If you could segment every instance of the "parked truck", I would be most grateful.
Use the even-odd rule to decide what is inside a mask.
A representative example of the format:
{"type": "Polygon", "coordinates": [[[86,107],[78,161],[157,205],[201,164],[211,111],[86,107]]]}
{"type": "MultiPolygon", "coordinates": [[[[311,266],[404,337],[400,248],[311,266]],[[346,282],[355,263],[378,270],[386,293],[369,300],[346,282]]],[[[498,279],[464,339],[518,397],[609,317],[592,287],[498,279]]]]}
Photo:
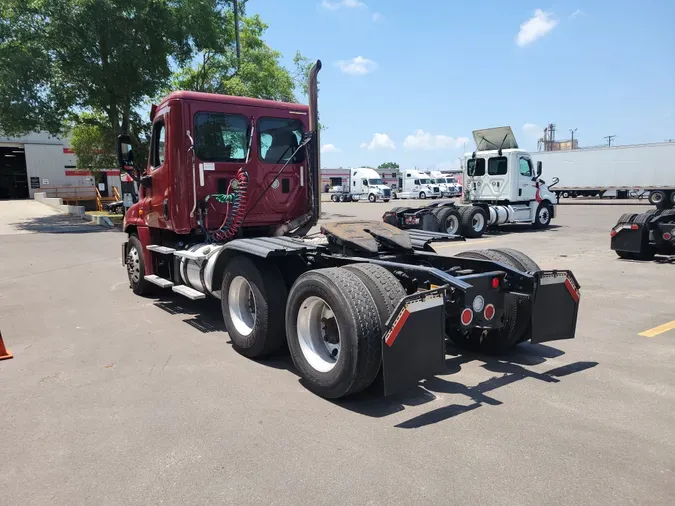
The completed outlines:
{"type": "Polygon", "coordinates": [[[626,213],[621,216],[616,225],[610,230],[610,246],[620,258],[632,260],[651,260],[657,255],[661,257],[667,257],[671,261],[675,261],[675,209],[652,209],[642,213],[626,213]]]}
{"type": "MultiPolygon", "coordinates": [[[[510,127],[499,127],[473,131],[477,151],[467,154],[463,177],[464,191],[462,203],[444,202],[420,208],[397,207],[385,213],[382,219],[387,223],[404,229],[413,228],[429,231],[463,235],[474,239],[483,235],[488,226],[499,226],[507,224],[531,224],[538,228],[547,228],[555,216],[557,199],[541,177],[543,164],[540,160],[535,166],[529,153],[520,149],[510,127]]],[[[553,184],[558,180],[554,177],[553,184]]]]}
{"type": "Polygon", "coordinates": [[[328,193],[331,193],[331,200],[335,202],[347,202],[363,200],[367,200],[373,203],[379,201],[388,202],[392,197],[392,191],[390,187],[385,184],[378,173],[373,169],[365,167],[347,169],[349,175],[341,186],[330,188],[328,193]]]}
{"type": "Polygon", "coordinates": [[[646,194],[653,205],[675,204],[675,143],[671,142],[660,143],[541,152],[536,152],[531,155],[533,162],[543,162],[549,171],[560,179],[554,190],[557,197],[598,196],[614,196],[618,198],[627,198],[632,195],[646,194]]]}
{"type": "Polygon", "coordinates": [[[409,169],[401,169],[396,172],[396,177],[398,181],[397,187],[393,194],[394,198],[405,199],[423,199],[430,198],[434,199],[442,196],[440,186],[432,182],[432,178],[427,174],[417,170],[409,169]]]}
{"type": "Polygon", "coordinates": [[[541,270],[532,259],[513,249],[470,251],[451,257],[434,254],[433,242],[459,239],[445,234],[414,230],[406,232],[378,221],[317,224],[321,214],[320,141],[318,125],[317,76],[322,63],[318,60],[309,71],[309,105],[183,91],[173,92],[151,109],[151,141],[148,165],[134,165],[127,157],[131,138],[122,134],[118,139],[119,165],[140,183],[139,200],[126,212],[122,228],[127,236],[120,251],[133,293],[143,297],[161,289],[192,299],[219,298],[225,323],[233,348],[243,356],[257,359],[273,355],[287,344],[293,362],[306,387],[324,398],[338,398],[363,390],[377,380],[387,395],[414,384],[420,379],[444,371],[445,339],[488,353],[500,353],[522,341],[541,342],[575,337],[580,287],[570,270],[541,270]]]}
{"type": "Polygon", "coordinates": [[[457,197],[462,195],[462,187],[454,177],[439,171],[430,171],[429,173],[432,183],[438,184],[441,188],[442,196],[447,197],[457,197]]]}

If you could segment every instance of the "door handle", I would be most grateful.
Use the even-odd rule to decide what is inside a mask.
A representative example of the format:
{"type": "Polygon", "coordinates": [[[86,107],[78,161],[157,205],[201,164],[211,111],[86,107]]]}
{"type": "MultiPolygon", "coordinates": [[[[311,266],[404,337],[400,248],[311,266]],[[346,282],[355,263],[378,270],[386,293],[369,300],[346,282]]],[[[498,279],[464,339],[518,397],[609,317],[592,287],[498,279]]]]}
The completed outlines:
{"type": "Polygon", "coordinates": [[[522,189],[519,189],[519,196],[522,196],[522,189]]]}

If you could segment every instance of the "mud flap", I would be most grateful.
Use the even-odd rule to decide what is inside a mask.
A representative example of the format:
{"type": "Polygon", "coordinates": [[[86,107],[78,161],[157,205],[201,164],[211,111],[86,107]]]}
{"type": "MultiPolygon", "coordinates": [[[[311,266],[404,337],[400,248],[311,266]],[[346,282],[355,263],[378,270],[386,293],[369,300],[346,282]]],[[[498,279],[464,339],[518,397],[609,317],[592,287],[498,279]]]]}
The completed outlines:
{"type": "Polygon", "coordinates": [[[445,287],[409,295],[402,300],[387,322],[387,329],[383,337],[382,356],[382,364],[384,387],[384,395],[389,395],[415,385],[419,380],[443,372],[445,360],[445,287]]]}
{"type": "Polygon", "coordinates": [[[640,253],[643,248],[643,242],[646,236],[644,226],[639,224],[619,224],[613,228],[611,234],[611,242],[610,246],[612,250],[633,253],[640,253]]]}
{"type": "Polygon", "coordinates": [[[580,287],[573,275],[570,271],[539,271],[534,274],[536,281],[536,289],[532,315],[532,333],[531,342],[535,343],[574,338],[575,334],[580,296],[580,287]]]}

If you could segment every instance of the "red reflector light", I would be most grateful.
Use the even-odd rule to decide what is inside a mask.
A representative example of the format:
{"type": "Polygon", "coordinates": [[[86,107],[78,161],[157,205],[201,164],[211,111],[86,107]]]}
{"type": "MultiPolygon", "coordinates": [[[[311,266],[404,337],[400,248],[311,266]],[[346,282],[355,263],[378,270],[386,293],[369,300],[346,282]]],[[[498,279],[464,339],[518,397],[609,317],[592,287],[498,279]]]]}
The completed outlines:
{"type": "Polygon", "coordinates": [[[617,231],[616,230],[612,230],[610,234],[611,237],[615,237],[613,236],[617,235],[617,231]]]}
{"type": "Polygon", "coordinates": [[[633,230],[638,230],[639,228],[640,227],[636,224],[632,224],[630,228],[633,230]]]}
{"type": "Polygon", "coordinates": [[[663,235],[663,239],[665,240],[669,240],[673,237],[672,236],[670,233],[666,232],[663,235]]]}
{"type": "Polygon", "coordinates": [[[490,320],[494,317],[495,313],[495,309],[494,305],[490,304],[489,304],[485,307],[484,314],[484,318],[489,321],[490,320]]]}
{"type": "Polygon", "coordinates": [[[492,279],[491,284],[492,288],[495,289],[499,288],[500,282],[499,278],[496,277],[492,279]]]}
{"type": "Polygon", "coordinates": [[[471,309],[467,308],[462,311],[461,316],[461,323],[466,326],[470,324],[472,322],[473,318],[473,312],[471,309]]]}

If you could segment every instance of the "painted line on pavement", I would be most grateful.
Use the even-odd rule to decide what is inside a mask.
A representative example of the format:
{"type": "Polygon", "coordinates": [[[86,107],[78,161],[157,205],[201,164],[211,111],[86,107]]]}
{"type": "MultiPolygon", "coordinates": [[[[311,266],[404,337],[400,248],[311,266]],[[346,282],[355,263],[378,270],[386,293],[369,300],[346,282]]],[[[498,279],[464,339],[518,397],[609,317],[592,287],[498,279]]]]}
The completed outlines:
{"type": "MultiPolygon", "coordinates": [[[[447,243],[443,243],[436,245],[436,243],[432,243],[432,247],[435,249],[439,248],[443,248],[461,245],[468,245],[474,242],[474,240],[469,241],[459,241],[447,243]]],[[[479,239],[475,241],[478,244],[483,244],[494,241],[496,239],[479,239]]]]}
{"type": "Polygon", "coordinates": [[[675,329],[675,320],[669,322],[653,328],[640,333],[638,335],[646,337],[655,337],[670,330],[675,329]]]}

